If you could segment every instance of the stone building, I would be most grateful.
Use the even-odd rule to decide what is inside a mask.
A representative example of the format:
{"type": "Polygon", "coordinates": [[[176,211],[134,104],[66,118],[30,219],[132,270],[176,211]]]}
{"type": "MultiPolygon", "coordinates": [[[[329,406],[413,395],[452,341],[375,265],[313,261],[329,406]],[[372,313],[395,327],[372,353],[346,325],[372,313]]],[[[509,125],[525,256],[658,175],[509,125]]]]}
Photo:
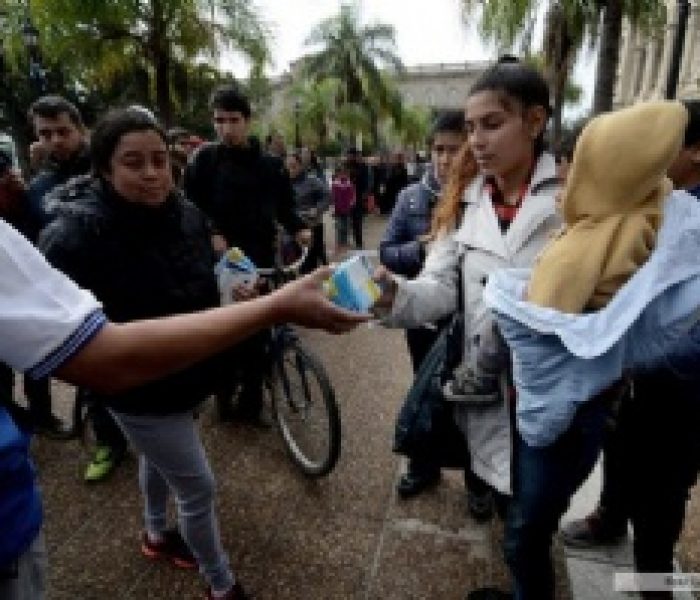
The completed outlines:
{"type": "MultiPolygon", "coordinates": [[[[647,32],[628,23],[624,25],[614,102],[616,107],[627,105],[641,100],[662,99],[666,94],[668,77],[672,61],[672,51],[679,20],[679,9],[677,0],[666,0],[667,16],[666,23],[655,31],[647,32]]],[[[700,0],[689,0],[689,10],[684,43],[681,58],[676,95],[677,99],[693,99],[700,98],[700,0]]]]}
{"type": "MultiPolygon", "coordinates": [[[[423,107],[434,110],[463,108],[468,91],[476,79],[485,69],[489,62],[475,62],[427,64],[409,67],[397,77],[397,85],[405,105],[423,107]]],[[[293,103],[288,96],[294,76],[298,69],[300,60],[290,65],[290,69],[272,83],[272,96],[268,109],[261,118],[266,121],[274,121],[279,114],[293,103]]]]}

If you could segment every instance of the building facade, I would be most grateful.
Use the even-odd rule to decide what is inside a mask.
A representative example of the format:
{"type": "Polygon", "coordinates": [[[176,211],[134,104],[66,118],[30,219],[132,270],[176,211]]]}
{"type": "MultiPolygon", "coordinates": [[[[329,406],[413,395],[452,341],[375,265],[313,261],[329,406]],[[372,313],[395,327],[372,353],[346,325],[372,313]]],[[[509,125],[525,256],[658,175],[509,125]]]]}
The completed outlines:
{"type": "MultiPolygon", "coordinates": [[[[664,99],[666,95],[669,73],[672,63],[674,42],[679,24],[679,3],[675,0],[666,0],[666,23],[657,30],[649,32],[633,26],[628,22],[624,23],[614,103],[616,108],[645,100],[664,99]]],[[[676,95],[678,99],[700,99],[700,0],[689,0],[689,11],[680,63],[676,95]]]]}
{"type": "MultiPolygon", "coordinates": [[[[416,106],[426,108],[430,110],[459,109],[463,108],[468,91],[479,75],[485,70],[489,62],[475,62],[429,64],[407,67],[397,78],[397,86],[405,104],[409,106],[416,106]]],[[[290,70],[273,82],[271,100],[268,108],[262,116],[265,121],[274,121],[285,109],[289,110],[290,102],[288,97],[295,75],[299,67],[299,61],[290,65],[290,70]]]]}

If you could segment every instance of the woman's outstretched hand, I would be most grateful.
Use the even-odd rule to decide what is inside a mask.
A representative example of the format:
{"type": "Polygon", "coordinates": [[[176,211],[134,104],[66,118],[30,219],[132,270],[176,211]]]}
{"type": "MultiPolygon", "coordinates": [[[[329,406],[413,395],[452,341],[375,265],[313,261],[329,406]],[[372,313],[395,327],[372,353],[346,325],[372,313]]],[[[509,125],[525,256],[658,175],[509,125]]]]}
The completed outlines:
{"type": "Polygon", "coordinates": [[[373,315],[354,312],[339,307],[330,300],[323,289],[323,283],[332,275],[333,271],[331,267],[322,267],[312,273],[285,285],[274,292],[269,297],[270,301],[274,303],[274,309],[279,322],[291,322],[305,327],[324,330],[333,333],[344,333],[371,319],[373,315]]]}

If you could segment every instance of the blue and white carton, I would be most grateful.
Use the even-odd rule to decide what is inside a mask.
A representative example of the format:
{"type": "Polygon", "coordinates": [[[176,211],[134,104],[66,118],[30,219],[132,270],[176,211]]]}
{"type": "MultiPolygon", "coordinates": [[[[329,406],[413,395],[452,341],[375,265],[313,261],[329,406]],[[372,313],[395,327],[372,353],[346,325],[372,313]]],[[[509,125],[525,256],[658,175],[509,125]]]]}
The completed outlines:
{"type": "Polygon", "coordinates": [[[363,313],[367,313],[381,295],[381,288],[372,278],[373,268],[368,258],[362,254],[345,260],[336,267],[332,276],[323,283],[324,291],[335,304],[347,309],[363,313]]]}
{"type": "Polygon", "coordinates": [[[231,303],[235,301],[233,297],[233,288],[242,285],[250,287],[256,283],[258,278],[257,270],[253,262],[237,247],[232,247],[225,252],[215,267],[215,272],[217,279],[220,295],[222,305],[231,303]]]}

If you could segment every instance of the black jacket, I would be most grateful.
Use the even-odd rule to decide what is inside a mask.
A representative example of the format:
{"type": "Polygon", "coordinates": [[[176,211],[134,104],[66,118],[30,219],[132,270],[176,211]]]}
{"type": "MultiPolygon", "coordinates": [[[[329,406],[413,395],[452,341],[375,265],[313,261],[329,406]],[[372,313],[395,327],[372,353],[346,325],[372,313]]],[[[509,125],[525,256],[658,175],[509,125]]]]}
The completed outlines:
{"type": "MultiPolygon", "coordinates": [[[[54,218],[40,234],[38,245],[51,264],[60,269],[80,285],[92,291],[101,302],[109,319],[118,323],[197,311],[217,306],[219,297],[213,269],[215,259],[205,218],[198,209],[174,192],[163,206],[154,208],[127,202],[119,197],[107,183],[89,176],[71,180],[67,185],[58,187],[46,200],[54,218]]],[[[181,372],[121,394],[103,399],[107,405],[127,414],[170,414],[192,410],[214,387],[223,359],[219,357],[181,372]]]]}
{"type": "Polygon", "coordinates": [[[208,144],[199,149],[192,158],[185,172],[184,187],[187,197],[209,217],[213,231],[224,236],[230,246],[238,246],[258,266],[264,267],[273,266],[275,254],[276,222],[279,222],[291,235],[303,228],[304,224],[295,212],[293,190],[288,176],[281,161],[277,158],[264,154],[255,138],[251,138],[245,147],[232,147],[217,143],[208,144]]]}
{"type": "Polygon", "coordinates": [[[50,220],[50,216],[46,209],[46,201],[48,196],[53,189],[68,182],[72,178],[90,173],[91,167],[91,160],[88,147],[84,145],[71,159],[62,162],[50,161],[32,178],[27,190],[27,219],[26,228],[22,231],[31,241],[35,242],[41,229],[47,225],[50,220]]]}

